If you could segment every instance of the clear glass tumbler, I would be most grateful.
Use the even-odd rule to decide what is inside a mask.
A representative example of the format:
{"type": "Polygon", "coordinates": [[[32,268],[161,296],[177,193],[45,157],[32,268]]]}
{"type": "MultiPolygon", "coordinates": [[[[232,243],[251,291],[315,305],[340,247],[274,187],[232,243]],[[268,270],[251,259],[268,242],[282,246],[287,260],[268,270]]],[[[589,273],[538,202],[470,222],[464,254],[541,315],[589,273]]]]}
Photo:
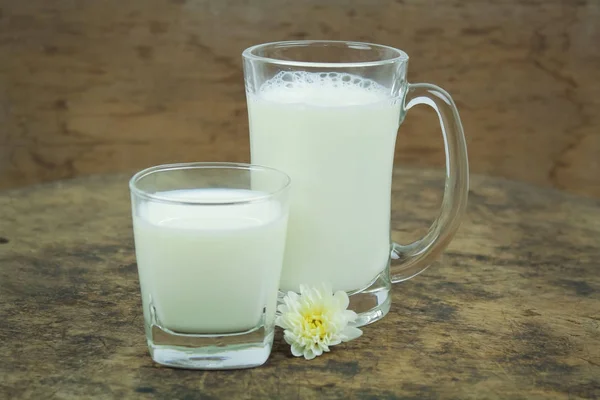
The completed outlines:
{"type": "Polygon", "coordinates": [[[244,164],[224,163],[192,163],[156,166],[142,171],[133,176],[130,182],[134,234],[147,342],[153,360],[160,364],[179,368],[216,369],[245,368],[261,365],[267,360],[272,347],[278,287],[282,265],[287,225],[290,179],[286,174],[270,168],[244,164]]]}

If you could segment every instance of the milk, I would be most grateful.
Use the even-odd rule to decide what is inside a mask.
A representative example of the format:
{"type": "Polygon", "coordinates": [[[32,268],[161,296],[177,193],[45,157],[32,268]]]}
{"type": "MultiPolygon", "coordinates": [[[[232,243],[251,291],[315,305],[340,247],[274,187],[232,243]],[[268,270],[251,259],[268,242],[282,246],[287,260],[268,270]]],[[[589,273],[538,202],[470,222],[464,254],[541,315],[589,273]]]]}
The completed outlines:
{"type": "MultiPolygon", "coordinates": [[[[133,218],[136,250],[145,319],[150,322],[149,304],[153,306],[162,327],[180,333],[210,333],[243,332],[259,325],[264,308],[272,317],[275,307],[285,239],[286,223],[284,210],[275,200],[252,203],[214,206],[147,202],[140,204],[133,218]]],[[[173,199],[222,203],[248,198],[249,191],[233,189],[198,189],[163,192],[158,195],[173,199]]]]}
{"type": "Polygon", "coordinates": [[[400,123],[401,109],[399,100],[389,97],[388,90],[371,81],[347,74],[331,73],[283,72],[266,82],[256,94],[248,93],[248,101],[252,163],[278,168],[290,176],[293,184],[284,263],[280,284],[282,290],[298,290],[300,284],[317,284],[324,281],[330,283],[334,290],[350,291],[366,287],[387,265],[390,254],[390,210],[391,180],[396,133],[400,123]]]}

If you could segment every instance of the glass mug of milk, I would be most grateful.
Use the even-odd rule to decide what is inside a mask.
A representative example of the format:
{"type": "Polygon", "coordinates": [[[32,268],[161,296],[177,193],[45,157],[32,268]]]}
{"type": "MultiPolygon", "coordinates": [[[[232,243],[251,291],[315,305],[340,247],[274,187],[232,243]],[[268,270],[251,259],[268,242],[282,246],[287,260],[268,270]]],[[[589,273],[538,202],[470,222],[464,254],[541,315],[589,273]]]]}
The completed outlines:
{"type": "Polygon", "coordinates": [[[287,175],[274,169],[244,164],[222,163],[193,163],[157,166],[139,172],[130,181],[134,235],[147,342],[153,360],[164,365],[183,368],[220,369],[253,367],[263,364],[270,354],[273,338],[279,279],[282,266],[288,211],[288,195],[290,180],[287,175]]]}
{"type": "Polygon", "coordinates": [[[454,236],[466,206],[468,187],[468,166],[465,140],[457,109],[447,91],[430,84],[409,84],[406,79],[408,56],[403,51],[383,45],[336,41],[292,41],[262,44],[248,48],[243,52],[244,70],[249,118],[252,163],[276,168],[288,174],[293,181],[284,264],[280,284],[280,291],[298,291],[300,284],[311,285],[327,282],[336,290],[344,290],[350,295],[350,308],[359,313],[358,326],[380,320],[389,310],[391,284],[409,279],[427,268],[454,236]],[[441,212],[425,237],[409,245],[390,243],[390,208],[394,150],[398,130],[408,110],[418,104],[427,104],[435,110],[440,120],[446,151],[446,183],[441,212]]]}

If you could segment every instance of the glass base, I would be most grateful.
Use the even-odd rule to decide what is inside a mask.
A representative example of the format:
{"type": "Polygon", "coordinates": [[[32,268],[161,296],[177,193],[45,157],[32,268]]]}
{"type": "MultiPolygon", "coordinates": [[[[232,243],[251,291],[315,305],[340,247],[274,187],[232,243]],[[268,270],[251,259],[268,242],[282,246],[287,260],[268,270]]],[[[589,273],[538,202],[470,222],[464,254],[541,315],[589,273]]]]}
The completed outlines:
{"type": "MultiPolygon", "coordinates": [[[[364,288],[355,291],[347,292],[349,299],[349,304],[348,309],[355,311],[359,316],[352,325],[358,327],[364,326],[375,322],[381,319],[389,312],[391,305],[391,282],[389,276],[389,264],[384,270],[373,279],[371,283],[364,288]]],[[[282,300],[286,293],[279,291],[279,304],[282,304],[282,300]]],[[[277,315],[280,314],[278,310],[277,315]]]]}
{"type": "Polygon", "coordinates": [[[153,323],[146,325],[146,334],[149,351],[153,360],[162,365],[178,368],[193,369],[232,369],[251,368],[264,364],[270,355],[274,336],[274,327],[266,328],[264,324],[264,318],[261,318],[261,325],[245,332],[221,334],[186,334],[174,332],[159,325],[152,307],[151,312],[153,323]]]}
{"type": "Polygon", "coordinates": [[[377,276],[366,288],[348,293],[350,303],[348,309],[355,311],[358,315],[358,317],[353,325],[359,327],[373,323],[381,319],[389,312],[391,305],[391,283],[389,277],[389,267],[385,267],[387,268],[377,276]]]}

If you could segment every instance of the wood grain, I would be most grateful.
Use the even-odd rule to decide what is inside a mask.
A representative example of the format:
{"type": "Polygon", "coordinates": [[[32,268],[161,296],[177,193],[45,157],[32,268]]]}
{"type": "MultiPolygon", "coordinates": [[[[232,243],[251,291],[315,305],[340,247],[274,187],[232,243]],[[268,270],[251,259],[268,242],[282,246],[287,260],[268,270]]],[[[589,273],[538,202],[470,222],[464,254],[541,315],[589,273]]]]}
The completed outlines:
{"type": "MultiPolygon", "coordinates": [[[[365,328],[362,338],[333,348],[332,352],[309,362],[292,357],[278,330],[272,355],[265,365],[257,369],[219,372],[175,370],[154,365],[146,349],[130,216],[126,175],[90,177],[0,192],[0,344],[0,399],[45,398],[249,399],[253,398],[350,399],[591,399],[600,397],[600,277],[598,273],[600,254],[600,201],[498,179],[475,176],[472,181],[471,200],[462,228],[441,261],[413,280],[394,286],[392,309],[384,319],[365,328]]],[[[406,169],[396,171],[393,194],[393,238],[405,242],[421,235],[438,210],[441,173],[406,169]]]]}
{"type": "MultiPolygon", "coordinates": [[[[254,2],[193,0],[74,1],[70,0],[0,0],[0,187],[5,188],[98,172],[121,171],[172,161],[248,160],[248,132],[240,54],[246,46],[267,41],[318,38],[370,41],[402,48],[411,55],[410,80],[436,83],[449,90],[458,104],[467,134],[472,170],[600,197],[600,83],[600,3],[596,0],[484,0],[333,0],[263,0],[254,2]]],[[[412,110],[401,129],[396,153],[399,163],[443,167],[443,148],[434,112],[425,108],[412,110]]]]}

